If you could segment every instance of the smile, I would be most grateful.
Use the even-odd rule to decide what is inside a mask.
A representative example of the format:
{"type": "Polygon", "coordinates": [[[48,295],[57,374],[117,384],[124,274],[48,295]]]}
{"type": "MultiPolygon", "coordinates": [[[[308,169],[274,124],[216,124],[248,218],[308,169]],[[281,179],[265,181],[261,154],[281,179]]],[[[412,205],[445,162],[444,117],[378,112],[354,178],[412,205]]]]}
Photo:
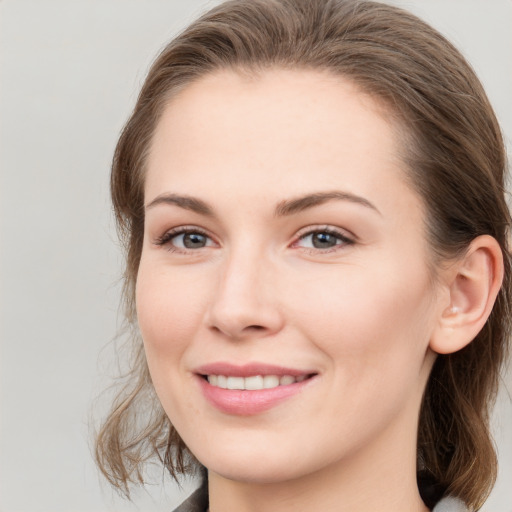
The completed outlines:
{"type": "Polygon", "coordinates": [[[206,375],[209,384],[215,387],[232,390],[247,390],[251,391],[256,390],[270,389],[282,386],[290,385],[295,383],[304,381],[307,377],[307,375],[301,375],[296,377],[291,375],[285,375],[281,376],[277,375],[257,375],[245,377],[218,375],[206,375]]]}
{"type": "Polygon", "coordinates": [[[259,363],[253,363],[241,366],[223,362],[218,362],[197,368],[195,372],[198,384],[203,396],[210,405],[224,414],[248,416],[262,413],[275,407],[301,393],[315,382],[319,376],[318,372],[294,369],[259,363]]]}

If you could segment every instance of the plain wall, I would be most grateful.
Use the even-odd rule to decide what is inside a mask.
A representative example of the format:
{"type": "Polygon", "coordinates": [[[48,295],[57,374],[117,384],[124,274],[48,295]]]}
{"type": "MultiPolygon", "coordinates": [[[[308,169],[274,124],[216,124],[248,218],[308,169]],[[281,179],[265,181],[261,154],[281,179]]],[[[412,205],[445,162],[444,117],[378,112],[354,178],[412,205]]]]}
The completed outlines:
{"type": "MultiPolygon", "coordinates": [[[[113,372],[115,357],[109,342],[116,335],[122,262],[108,199],[109,165],[117,136],[133,105],[149,63],[165,42],[210,4],[200,0],[4,0],[0,2],[0,195],[0,332],[0,512],[169,511],[195,486],[191,481],[181,490],[169,483],[135,495],[135,505],[119,500],[99,479],[90,454],[88,421],[93,397],[108,383],[107,374],[113,372]]],[[[414,11],[449,36],[470,60],[483,81],[511,145],[512,125],[512,0],[413,0],[396,2],[414,11]]],[[[512,512],[512,400],[506,391],[501,394],[495,417],[495,432],[500,455],[501,471],[498,484],[484,511],[512,512]]]]}

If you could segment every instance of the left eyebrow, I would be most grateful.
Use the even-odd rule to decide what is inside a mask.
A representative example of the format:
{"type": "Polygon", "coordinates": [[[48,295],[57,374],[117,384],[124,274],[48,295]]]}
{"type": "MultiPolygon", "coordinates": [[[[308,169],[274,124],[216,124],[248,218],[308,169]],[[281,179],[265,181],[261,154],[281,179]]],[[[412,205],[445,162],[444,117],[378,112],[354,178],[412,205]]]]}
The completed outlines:
{"type": "Polygon", "coordinates": [[[319,205],[323,204],[332,200],[337,200],[348,201],[368,208],[381,215],[381,213],[375,205],[363,197],[348,192],[338,191],[328,191],[326,192],[319,192],[288,200],[284,200],[279,203],[275,210],[274,216],[279,217],[291,215],[319,205]]]}

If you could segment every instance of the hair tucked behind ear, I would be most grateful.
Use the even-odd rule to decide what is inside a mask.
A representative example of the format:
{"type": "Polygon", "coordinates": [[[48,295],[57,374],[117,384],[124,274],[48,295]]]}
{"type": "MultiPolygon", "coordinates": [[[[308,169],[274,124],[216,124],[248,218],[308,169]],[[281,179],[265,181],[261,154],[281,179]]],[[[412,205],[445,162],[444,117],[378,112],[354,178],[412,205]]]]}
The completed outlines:
{"type": "Polygon", "coordinates": [[[164,49],[150,70],[132,114],[119,139],[112,166],[111,192],[120,234],[127,253],[124,294],[128,322],[132,327],[136,350],[131,373],[99,435],[96,454],[101,469],[113,484],[127,492],[129,482],[142,481],[141,464],[153,456],[159,456],[173,476],[186,470],[186,449],[155,399],[137,332],[134,308],[134,290],[142,246],[144,166],[151,138],[164,105],[177,91],[210,72],[225,68],[257,73],[271,67],[323,70],[349,79],[388,108],[402,137],[403,157],[408,166],[410,182],[425,202],[433,265],[462,253],[476,236],[488,233],[500,243],[505,261],[505,279],[489,321],[473,342],[459,352],[438,357],[427,386],[421,411],[418,441],[418,466],[432,483],[435,495],[447,492],[463,499],[473,510],[479,507],[493,485],[496,474],[496,458],[489,432],[489,411],[497,389],[500,368],[505,358],[510,331],[511,282],[508,237],[510,218],[504,195],[506,167],[504,146],[498,123],[479,81],[460,53],[436,31],[406,11],[375,2],[351,0],[235,0],[220,4],[191,25],[164,49]],[[153,404],[141,425],[139,408],[148,396],[153,404]]]}

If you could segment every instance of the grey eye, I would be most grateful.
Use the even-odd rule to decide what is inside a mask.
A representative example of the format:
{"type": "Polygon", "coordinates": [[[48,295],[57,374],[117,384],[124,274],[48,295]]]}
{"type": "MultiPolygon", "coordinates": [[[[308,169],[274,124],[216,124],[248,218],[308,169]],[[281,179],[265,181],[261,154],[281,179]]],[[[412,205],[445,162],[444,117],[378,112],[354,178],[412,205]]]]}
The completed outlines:
{"type": "Polygon", "coordinates": [[[323,250],[321,249],[329,249],[345,243],[349,243],[348,239],[342,235],[337,233],[331,233],[327,231],[313,231],[301,237],[297,245],[306,248],[323,250]]]}
{"type": "Polygon", "coordinates": [[[330,233],[324,232],[318,232],[311,235],[311,243],[314,248],[323,249],[329,248],[333,247],[339,243],[339,236],[334,235],[330,233]]]}
{"type": "Polygon", "coordinates": [[[305,249],[314,250],[318,250],[320,254],[322,251],[329,252],[329,249],[336,250],[354,244],[354,240],[346,236],[344,233],[333,228],[324,228],[320,229],[313,229],[306,233],[304,233],[294,245],[305,249]]]}
{"type": "Polygon", "coordinates": [[[191,249],[196,249],[206,247],[208,242],[208,237],[200,233],[191,232],[189,233],[184,233],[176,236],[173,240],[173,245],[184,248],[191,249]]]}

